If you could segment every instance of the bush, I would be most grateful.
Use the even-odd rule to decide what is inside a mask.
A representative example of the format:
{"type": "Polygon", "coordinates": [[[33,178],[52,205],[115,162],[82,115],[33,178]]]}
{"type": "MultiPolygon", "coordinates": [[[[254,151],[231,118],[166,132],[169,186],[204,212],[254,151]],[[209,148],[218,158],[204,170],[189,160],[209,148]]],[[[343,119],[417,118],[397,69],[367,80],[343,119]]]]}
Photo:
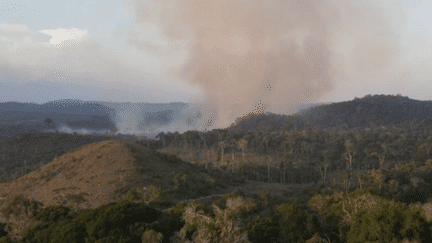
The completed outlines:
{"type": "Polygon", "coordinates": [[[275,209],[276,214],[274,220],[278,222],[280,231],[280,236],[282,241],[289,242],[294,242],[303,241],[312,237],[307,226],[307,215],[298,207],[297,203],[289,204],[284,204],[276,206],[275,209]]]}
{"type": "Polygon", "coordinates": [[[0,243],[12,243],[12,242],[11,238],[7,236],[2,236],[4,237],[0,237],[0,243]]]}
{"type": "Polygon", "coordinates": [[[46,221],[43,223],[33,227],[25,232],[24,237],[24,242],[86,242],[86,237],[89,242],[134,242],[141,241],[142,235],[149,226],[161,216],[160,212],[143,204],[138,204],[125,201],[119,203],[112,203],[105,205],[93,210],[84,210],[79,213],[70,214],[70,208],[61,206],[50,207],[35,215],[35,218],[46,221]]]}
{"type": "Polygon", "coordinates": [[[144,243],[148,242],[157,243],[161,243],[164,237],[163,237],[161,233],[155,232],[154,230],[150,229],[149,229],[145,231],[142,236],[142,242],[144,243]]]}
{"type": "Polygon", "coordinates": [[[400,234],[402,239],[408,239],[409,241],[426,242],[432,242],[432,233],[430,229],[426,219],[424,216],[424,209],[420,208],[408,208],[403,212],[404,218],[404,225],[405,227],[401,230],[400,234]]]}
{"type": "Polygon", "coordinates": [[[2,236],[7,236],[8,234],[8,232],[6,230],[6,224],[4,223],[0,223],[0,238],[4,237],[2,236]]]}
{"type": "Polygon", "coordinates": [[[306,243],[330,243],[329,241],[322,238],[317,235],[319,234],[315,234],[312,238],[306,241],[306,243]]]}
{"type": "Polygon", "coordinates": [[[183,215],[185,211],[186,204],[184,203],[180,203],[174,208],[168,210],[164,212],[163,213],[160,219],[159,218],[156,222],[152,223],[151,228],[158,232],[162,233],[163,237],[163,242],[170,242],[169,239],[173,236],[175,232],[181,230],[181,228],[185,225],[185,221],[183,219],[183,215]]]}
{"type": "Polygon", "coordinates": [[[69,220],[71,217],[71,209],[62,205],[59,205],[55,206],[51,206],[43,209],[39,212],[35,214],[32,218],[42,221],[47,222],[57,222],[68,218],[69,220]]]}
{"type": "Polygon", "coordinates": [[[265,208],[267,208],[269,206],[270,202],[270,195],[267,189],[263,189],[261,195],[261,199],[265,208]]]}
{"type": "Polygon", "coordinates": [[[28,215],[29,216],[36,213],[43,205],[43,204],[37,201],[28,199],[27,197],[22,194],[20,194],[15,196],[12,200],[12,201],[7,204],[7,207],[3,208],[1,211],[5,216],[5,217],[8,221],[10,217],[12,215],[18,216],[22,216],[24,214],[28,215]]]}
{"type": "Polygon", "coordinates": [[[370,241],[389,242],[395,239],[422,242],[432,242],[431,233],[425,218],[421,214],[420,209],[404,209],[403,205],[399,203],[394,203],[387,201],[383,201],[368,209],[362,209],[352,216],[350,223],[349,230],[346,235],[346,240],[349,242],[366,242],[370,241]]]}
{"type": "Polygon", "coordinates": [[[151,185],[149,186],[142,188],[144,189],[133,188],[128,191],[128,192],[120,202],[143,202],[148,203],[157,202],[161,202],[164,200],[165,196],[162,189],[160,187],[156,187],[156,186],[151,185]]]}
{"type": "Polygon", "coordinates": [[[248,239],[252,242],[278,242],[279,238],[279,229],[277,223],[272,221],[270,218],[266,217],[262,217],[258,215],[258,216],[248,223],[247,222],[246,228],[248,236],[248,239]]]}

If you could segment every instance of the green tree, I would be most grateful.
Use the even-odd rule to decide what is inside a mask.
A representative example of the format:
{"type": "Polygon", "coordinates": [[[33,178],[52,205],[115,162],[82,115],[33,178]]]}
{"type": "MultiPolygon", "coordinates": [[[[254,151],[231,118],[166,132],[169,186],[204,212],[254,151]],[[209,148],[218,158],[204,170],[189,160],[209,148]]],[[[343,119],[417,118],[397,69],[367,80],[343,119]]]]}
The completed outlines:
{"type": "Polygon", "coordinates": [[[384,200],[371,207],[362,209],[353,215],[350,221],[350,228],[346,235],[347,242],[359,243],[362,242],[390,242],[396,239],[397,241],[406,240],[420,242],[432,242],[431,232],[428,225],[420,209],[405,209],[404,204],[384,200]]]}
{"type": "Polygon", "coordinates": [[[152,229],[149,229],[145,231],[142,236],[142,242],[148,242],[157,243],[161,243],[163,239],[164,238],[162,234],[157,232],[152,229]]]}
{"type": "Polygon", "coordinates": [[[275,207],[275,221],[279,222],[280,236],[281,240],[285,242],[301,242],[305,240],[310,238],[309,233],[307,230],[307,218],[304,212],[298,207],[297,203],[287,205],[289,204],[282,204],[275,207]]]}
{"type": "Polygon", "coordinates": [[[261,200],[262,200],[265,207],[267,208],[269,206],[270,202],[270,195],[267,189],[263,189],[261,195],[261,200]]]}

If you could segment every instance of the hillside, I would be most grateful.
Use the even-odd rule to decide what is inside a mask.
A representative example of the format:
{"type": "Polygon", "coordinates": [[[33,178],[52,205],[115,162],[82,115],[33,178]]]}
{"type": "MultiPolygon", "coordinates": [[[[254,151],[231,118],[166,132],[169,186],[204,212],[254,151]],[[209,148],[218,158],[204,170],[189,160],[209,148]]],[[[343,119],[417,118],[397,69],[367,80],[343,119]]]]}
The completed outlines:
{"type": "Polygon", "coordinates": [[[232,125],[227,129],[230,131],[249,131],[272,132],[287,130],[300,130],[306,127],[313,127],[321,129],[329,128],[348,129],[355,129],[367,127],[394,126],[400,127],[410,123],[416,123],[431,124],[432,118],[432,101],[420,101],[407,98],[409,97],[386,95],[367,95],[365,97],[343,102],[313,106],[292,115],[282,115],[270,113],[253,114],[243,117],[238,118],[236,123],[232,125]]]}
{"type": "Polygon", "coordinates": [[[119,199],[132,188],[142,188],[152,185],[159,186],[162,190],[172,192],[173,201],[190,197],[206,196],[218,191],[217,182],[214,191],[209,190],[211,176],[206,173],[205,169],[182,161],[173,157],[166,156],[141,145],[122,141],[111,140],[90,144],[73,150],[32,172],[11,182],[2,186],[1,197],[10,198],[22,193],[30,198],[41,202],[46,206],[69,203],[69,199],[74,197],[83,199],[79,204],[79,208],[95,208],[99,206],[119,199]],[[196,188],[201,182],[203,187],[196,191],[190,191],[188,195],[183,195],[181,189],[175,190],[176,186],[173,181],[173,173],[186,176],[185,185],[193,181],[196,188]]]}
{"type": "MultiPolygon", "coordinates": [[[[110,140],[89,144],[72,150],[22,177],[11,182],[1,185],[0,202],[0,211],[8,205],[17,197],[21,196],[39,202],[44,208],[55,205],[72,206],[77,209],[94,209],[100,206],[115,202],[122,198],[131,190],[140,192],[150,201],[159,200],[164,202],[165,207],[174,206],[178,201],[190,198],[197,198],[215,194],[230,192],[229,187],[244,184],[244,181],[227,177],[215,171],[211,177],[211,170],[182,161],[173,156],[164,155],[139,144],[120,140],[110,140]]],[[[0,221],[7,222],[6,216],[0,213],[0,221]]]]}
{"type": "Polygon", "coordinates": [[[307,123],[322,127],[341,127],[352,128],[370,126],[368,127],[385,126],[400,126],[405,123],[430,123],[432,116],[432,101],[424,101],[414,100],[407,97],[388,95],[368,95],[360,99],[358,98],[353,100],[315,107],[299,112],[296,116],[304,119],[307,123]]]}
{"type": "Polygon", "coordinates": [[[47,113],[68,114],[74,114],[100,116],[110,116],[114,115],[115,111],[114,109],[100,104],[78,100],[71,100],[68,99],[64,100],[59,100],[47,102],[40,105],[36,103],[28,103],[10,102],[0,103],[0,111],[6,111],[29,112],[47,113]]]}

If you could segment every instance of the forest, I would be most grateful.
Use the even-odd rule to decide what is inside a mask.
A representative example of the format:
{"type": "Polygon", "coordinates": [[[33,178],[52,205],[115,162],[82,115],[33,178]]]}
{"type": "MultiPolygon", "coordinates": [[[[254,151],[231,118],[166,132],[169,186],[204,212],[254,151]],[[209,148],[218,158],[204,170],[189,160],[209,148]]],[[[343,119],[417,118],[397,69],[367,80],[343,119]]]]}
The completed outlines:
{"type": "MultiPolygon", "coordinates": [[[[70,208],[61,206],[34,211],[31,217],[46,222],[28,231],[21,242],[277,242],[432,242],[432,124],[430,120],[432,109],[430,102],[418,102],[402,96],[369,95],[360,99],[312,108],[292,116],[256,112],[239,119],[231,127],[206,131],[188,131],[184,133],[159,133],[155,139],[139,139],[125,135],[116,136],[67,134],[57,133],[24,134],[0,139],[0,183],[9,183],[75,148],[88,144],[111,139],[127,140],[161,154],[174,161],[183,162],[204,168],[201,173],[213,174],[216,179],[231,177],[239,179],[244,183],[257,183],[285,187],[300,186],[294,199],[285,201],[269,190],[264,189],[256,195],[240,188],[219,198],[196,200],[169,205],[162,199],[144,203],[133,189],[123,199],[95,210],[74,211],[70,208]],[[115,219],[123,222],[125,226],[109,233],[115,219]]],[[[172,184],[193,191],[193,184],[181,183],[186,178],[173,174],[172,184]]],[[[6,229],[0,232],[0,242],[14,242],[6,229]]],[[[212,195],[204,192],[201,197],[212,195]]],[[[25,202],[32,203],[21,198],[21,203],[25,202]]]]}

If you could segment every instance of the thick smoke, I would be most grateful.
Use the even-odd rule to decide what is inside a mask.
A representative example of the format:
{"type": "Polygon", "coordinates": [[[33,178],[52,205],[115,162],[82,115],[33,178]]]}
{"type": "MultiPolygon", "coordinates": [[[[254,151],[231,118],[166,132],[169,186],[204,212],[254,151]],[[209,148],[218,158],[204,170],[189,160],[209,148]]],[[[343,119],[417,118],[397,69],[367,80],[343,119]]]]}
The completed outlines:
{"type": "Polygon", "coordinates": [[[203,109],[202,129],[211,120],[211,127],[226,127],[232,124],[236,118],[248,114],[261,104],[266,111],[277,113],[290,113],[300,104],[314,102],[340,82],[358,82],[362,79],[383,75],[389,70],[396,68],[400,48],[398,36],[391,27],[387,18],[386,9],[376,1],[359,1],[337,0],[331,1],[301,0],[278,0],[274,1],[258,0],[158,0],[151,3],[136,0],[131,2],[136,14],[136,21],[140,23],[151,22],[158,26],[167,40],[164,47],[157,48],[148,43],[140,43],[135,40],[130,43],[147,51],[151,50],[165,59],[168,67],[180,53],[188,52],[188,57],[184,64],[176,70],[177,74],[192,84],[198,84],[205,92],[204,98],[195,102],[197,109],[203,109]]]}

